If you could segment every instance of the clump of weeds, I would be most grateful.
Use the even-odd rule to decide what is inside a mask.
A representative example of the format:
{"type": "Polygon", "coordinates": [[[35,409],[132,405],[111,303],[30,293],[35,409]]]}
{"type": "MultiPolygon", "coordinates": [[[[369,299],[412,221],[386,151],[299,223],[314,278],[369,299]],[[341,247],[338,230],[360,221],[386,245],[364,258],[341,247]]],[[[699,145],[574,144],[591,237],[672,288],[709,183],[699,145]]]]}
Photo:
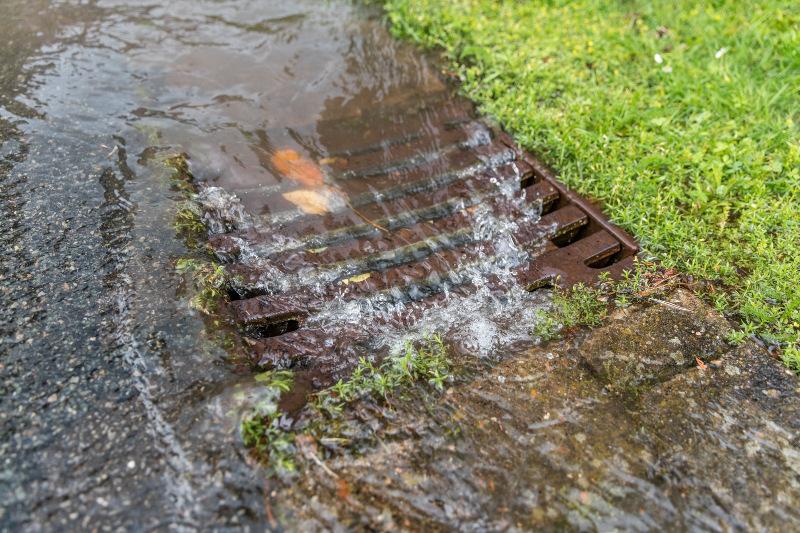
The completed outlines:
{"type": "Polygon", "coordinates": [[[600,289],[588,287],[583,284],[578,284],[568,289],[558,287],[554,288],[552,306],[550,310],[539,314],[538,319],[532,330],[533,335],[545,342],[556,338],[561,331],[581,325],[592,326],[598,325],[606,315],[608,304],[604,294],[600,289]]]}
{"type": "MultiPolygon", "coordinates": [[[[345,408],[360,402],[371,402],[391,409],[391,399],[414,385],[423,384],[440,393],[452,376],[447,351],[441,338],[437,335],[427,337],[417,346],[408,341],[400,352],[389,355],[377,364],[362,358],[349,378],[313,395],[300,416],[301,421],[293,430],[285,414],[270,404],[255,408],[254,412],[244,417],[242,424],[242,435],[244,443],[260,461],[266,464],[273,473],[288,474],[295,470],[294,456],[300,447],[308,451],[310,442],[347,444],[349,439],[340,437],[340,429],[343,423],[345,408]]],[[[263,373],[266,386],[272,390],[287,391],[291,388],[291,372],[273,372],[263,373]]]]}
{"type": "Polygon", "coordinates": [[[222,265],[212,261],[206,261],[190,258],[182,258],[177,261],[176,266],[177,272],[188,277],[193,295],[190,300],[190,306],[206,314],[212,314],[217,308],[220,301],[225,297],[230,279],[222,265]]]}
{"type": "Polygon", "coordinates": [[[580,326],[597,327],[607,315],[610,306],[624,307],[647,301],[662,303],[656,296],[673,286],[682,279],[674,269],[659,269],[655,263],[642,260],[637,258],[632,269],[624,271],[619,280],[612,280],[607,272],[601,274],[596,286],[588,286],[579,283],[569,288],[554,287],[552,307],[548,310],[539,314],[538,319],[532,330],[532,335],[544,342],[557,338],[560,333],[580,326]]]}
{"type": "Polygon", "coordinates": [[[451,373],[446,349],[440,336],[435,335],[426,339],[422,346],[416,347],[410,342],[406,343],[402,352],[386,358],[377,366],[362,357],[348,380],[341,380],[331,387],[314,395],[313,404],[315,410],[330,417],[337,417],[346,405],[365,398],[382,401],[388,400],[389,396],[402,387],[418,382],[425,382],[441,392],[446,381],[451,378],[451,373]]]}
{"type": "Polygon", "coordinates": [[[173,225],[177,233],[183,237],[186,244],[190,249],[195,249],[205,238],[207,229],[202,220],[202,210],[195,200],[195,192],[194,177],[189,167],[187,154],[183,153],[161,155],[158,159],[168,171],[171,185],[173,189],[180,192],[185,199],[179,206],[175,215],[173,225]]]}
{"type": "Polygon", "coordinates": [[[288,392],[291,388],[293,383],[293,372],[273,370],[256,375],[255,380],[264,385],[264,394],[262,398],[242,420],[240,426],[242,438],[245,445],[252,450],[255,456],[268,464],[271,469],[277,473],[290,473],[296,469],[294,458],[295,449],[294,444],[294,433],[286,429],[285,417],[278,407],[278,401],[282,393],[288,392]]]}
{"type": "Polygon", "coordinates": [[[176,212],[173,225],[179,234],[183,235],[191,249],[196,247],[189,243],[189,238],[195,245],[206,232],[206,228],[201,218],[201,212],[199,206],[191,200],[186,200],[176,212]]]}

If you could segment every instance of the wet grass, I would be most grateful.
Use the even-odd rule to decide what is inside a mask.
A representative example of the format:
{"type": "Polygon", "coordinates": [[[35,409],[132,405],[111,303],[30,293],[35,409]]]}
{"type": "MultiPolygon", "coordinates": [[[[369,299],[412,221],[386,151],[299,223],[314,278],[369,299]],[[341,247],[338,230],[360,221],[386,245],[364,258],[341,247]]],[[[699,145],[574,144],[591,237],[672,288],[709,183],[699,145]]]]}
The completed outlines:
{"type": "MultiPolygon", "coordinates": [[[[531,334],[542,342],[547,342],[577,327],[594,327],[600,325],[608,313],[610,307],[627,307],[635,303],[646,303],[656,301],[655,297],[668,292],[677,284],[687,281],[673,269],[666,269],[653,262],[635,258],[633,268],[623,273],[620,279],[612,280],[607,272],[600,275],[597,285],[589,287],[583,284],[577,284],[569,288],[554,287],[551,308],[541,312],[531,334]]],[[[746,335],[740,330],[739,335],[746,335]]]]}
{"type": "Polygon", "coordinates": [[[500,121],[524,146],[542,155],[571,187],[600,201],[613,220],[635,234],[646,250],[659,258],[666,267],[675,267],[695,277],[713,281],[718,290],[711,296],[719,309],[741,318],[744,337],[754,333],[781,346],[785,363],[800,371],[800,93],[800,3],[784,0],[698,2],[686,0],[666,2],[580,0],[573,2],[497,2],[490,0],[387,0],[385,4],[394,32],[424,45],[443,48],[466,93],[500,121]]]}
{"type": "Polygon", "coordinates": [[[598,325],[607,314],[608,303],[601,290],[578,284],[569,289],[556,288],[553,293],[553,304],[550,310],[540,314],[532,332],[534,336],[545,342],[556,338],[561,331],[570,329],[576,326],[584,325],[589,327],[598,325]]]}
{"type": "Polygon", "coordinates": [[[347,408],[361,402],[376,404],[389,408],[392,399],[415,385],[423,384],[440,393],[452,376],[447,351],[440,336],[433,335],[416,344],[406,343],[402,351],[389,355],[377,365],[362,358],[349,378],[313,395],[299,417],[300,422],[295,429],[276,405],[280,393],[290,391],[292,384],[292,373],[288,371],[271,371],[260,374],[255,380],[263,382],[269,393],[264,400],[242,419],[241,430],[243,441],[259,461],[268,466],[272,473],[284,475],[294,472],[296,468],[295,456],[299,441],[328,444],[335,442],[337,449],[347,448],[352,438],[343,435],[343,428],[353,420],[347,420],[347,408]]]}
{"type": "Polygon", "coordinates": [[[385,401],[392,394],[402,387],[417,382],[425,382],[438,390],[442,390],[445,382],[450,378],[450,368],[445,347],[440,336],[433,336],[417,347],[410,343],[406,343],[403,352],[386,358],[377,366],[362,357],[348,380],[341,380],[331,387],[315,395],[313,403],[314,409],[329,416],[338,416],[346,405],[363,398],[385,401]]]}
{"type": "Polygon", "coordinates": [[[291,371],[269,371],[256,375],[256,381],[262,383],[267,393],[264,397],[241,422],[241,431],[243,442],[258,458],[264,458],[275,471],[283,473],[293,472],[295,468],[294,453],[294,434],[284,429],[281,424],[282,413],[278,407],[278,400],[281,394],[290,390],[293,383],[293,375],[291,371]]]}
{"type": "Polygon", "coordinates": [[[176,271],[180,274],[187,276],[193,294],[190,300],[190,306],[207,314],[212,314],[220,303],[225,297],[230,280],[223,266],[215,262],[183,257],[176,262],[176,271]]]}

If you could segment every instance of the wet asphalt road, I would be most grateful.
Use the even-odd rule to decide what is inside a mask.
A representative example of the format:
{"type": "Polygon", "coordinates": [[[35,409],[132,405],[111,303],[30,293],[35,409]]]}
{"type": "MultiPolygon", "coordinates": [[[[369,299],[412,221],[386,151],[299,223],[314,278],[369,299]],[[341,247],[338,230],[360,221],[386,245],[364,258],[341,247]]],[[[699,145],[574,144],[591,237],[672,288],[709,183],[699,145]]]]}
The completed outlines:
{"type": "Polygon", "coordinates": [[[202,345],[202,325],[179,297],[180,280],[171,272],[174,258],[185,252],[170,225],[174,194],[163,179],[135,162],[146,140],[126,123],[131,83],[121,72],[120,53],[91,31],[104,19],[136,15],[136,9],[13,1],[0,6],[0,273],[0,530],[161,529],[170,526],[194,528],[206,525],[232,526],[261,523],[262,480],[247,465],[231,428],[215,423],[214,403],[206,400],[227,383],[235,379],[213,346],[202,345]],[[116,94],[118,98],[97,98],[98,94],[116,94]]]}

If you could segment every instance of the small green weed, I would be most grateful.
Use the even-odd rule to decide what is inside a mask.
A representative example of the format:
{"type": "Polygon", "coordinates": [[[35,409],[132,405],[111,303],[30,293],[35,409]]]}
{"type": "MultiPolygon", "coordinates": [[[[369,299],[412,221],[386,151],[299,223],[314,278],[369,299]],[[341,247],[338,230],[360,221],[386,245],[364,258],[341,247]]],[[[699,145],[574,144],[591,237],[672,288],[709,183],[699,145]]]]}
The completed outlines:
{"type": "Polygon", "coordinates": [[[201,212],[199,206],[190,201],[182,203],[176,214],[174,220],[174,226],[177,232],[184,235],[189,238],[196,238],[206,234],[206,228],[201,219],[201,212]]]}
{"type": "Polygon", "coordinates": [[[737,346],[742,344],[747,338],[747,331],[733,329],[726,334],[726,340],[729,344],[737,346]]]}
{"type": "Polygon", "coordinates": [[[624,272],[619,280],[611,280],[607,273],[600,274],[598,284],[594,287],[588,287],[582,284],[577,284],[569,289],[555,288],[553,294],[553,304],[550,310],[539,315],[537,323],[533,327],[532,334],[545,342],[554,339],[560,331],[577,326],[593,327],[599,325],[606,315],[610,302],[619,307],[625,307],[634,303],[647,301],[653,295],[667,290],[680,278],[674,269],[661,270],[654,263],[636,258],[632,269],[624,272]]]}
{"type": "Polygon", "coordinates": [[[548,341],[556,337],[559,331],[579,325],[595,326],[599,324],[606,315],[607,305],[607,300],[603,291],[580,284],[578,284],[569,289],[555,288],[553,295],[553,306],[551,310],[541,314],[532,331],[533,335],[544,341],[548,341]]]}
{"type": "Polygon", "coordinates": [[[180,153],[167,156],[163,158],[163,164],[172,171],[170,177],[171,182],[174,189],[184,192],[187,197],[191,197],[194,193],[195,189],[194,182],[194,177],[189,168],[188,157],[185,153],[180,153]]]}
{"type": "Polygon", "coordinates": [[[290,390],[293,383],[293,375],[291,371],[277,371],[273,370],[256,375],[255,380],[264,385],[266,396],[253,408],[253,412],[243,418],[240,426],[242,438],[246,447],[250,448],[259,459],[263,460],[277,473],[290,473],[296,469],[294,458],[295,449],[294,442],[295,434],[281,427],[281,419],[283,414],[278,408],[277,404],[281,394],[290,390]]]}
{"type": "Polygon", "coordinates": [[[789,346],[783,350],[782,358],[784,362],[788,367],[796,372],[800,373],[800,348],[793,346],[789,346]]]}
{"type": "Polygon", "coordinates": [[[178,259],[176,266],[177,272],[189,276],[194,294],[190,301],[193,307],[207,314],[211,314],[215,311],[220,300],[224,298],[229,281],[229,278],[223,266],[217,263],[188,258],[178,259]]]}
{"type": "Polygon", "coordinates": [[[187,154],[183,153],[179,153],[177,154],[168,155],[163,158],[164,165],[171,169],[173,169],[178,178],[186,180],[192,180],[193,176],[189,168],[187,154]]]}
{"type": "Polygon", "coordinates": [[[189,248],[196,248],[199,242],[205,238],[206,232],[206,227],[202,220],[202,212],[199,206],[194,200],[195,194],[194,177],[190,171],[186,154],[182,153],[157,156],[156,160],[161,162],[169,172],[169,179],[173,189],[181,191],[186,200],[179,205],[174,218],[173,224],[177,233],[182,235],[189,248]]]}
{"type": "Polygon", "coordinates": [[[446,350],[441,339],[437,334],[426,339],[418,349],[411,342],[407,342],[402,353],[388,357],[377,367],[362,357],[349,379],[341,380],[331,387],[315,395],[313,404],[318,411],[333,416],[338,415],[347,404],[366,397],[378,400],[386,400],[389,395],[401,387],[417,382],[426,382],[438,390],[442,389],[445,383],[451,376],[446,350]]]}

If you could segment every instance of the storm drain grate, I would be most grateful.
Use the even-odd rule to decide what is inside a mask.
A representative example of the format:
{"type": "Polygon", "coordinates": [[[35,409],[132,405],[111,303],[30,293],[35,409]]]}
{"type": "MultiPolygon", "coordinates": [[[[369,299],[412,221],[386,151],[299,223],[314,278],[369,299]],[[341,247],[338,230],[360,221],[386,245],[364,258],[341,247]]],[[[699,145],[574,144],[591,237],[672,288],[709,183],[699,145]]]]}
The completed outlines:
{"type": "MultiPolygon", "coordinates": [[[[208,242],[236,280],[229,308],[233,321],[241,327],[256,360],[265,367],[312,367],[322,351],[331,365],[348,364],[329,355],[359,340],[365,328],[340,328],[332,339],[330,330],[309,319],[333,302],[436,303],[448,292],[469,290],[470,278],[462,272],[473,262],[490,262],[498,256],[498,242],[475,235],[475,212],[482,209],[505,219],[519,219],[510,231],[515,242],[529,253],[525,262],[510,269],[518,282],[529,290],[555,283],[566,285],[593,282],[602,271],[616,276],[631,265],[638,246],[630,236],[612,224],[588,202],[564,187],[536,157],[520,149],[507,134],[497,131],[475,117],[471,104],[464,99],[436,96],[419,103],[399,105],[357,117],[317,124],[328,144],[316,154],[329,183],[340,192],[344,207],[311,213],[285,200],[294,183],[235,191],[250,212],[264,222],[252,228],[212,235],[208,242]],[[521,216],[518,210],[535,209],[540,216],[521,216]]],[[[373,318],[375,328],[381,328],[380,316],[373,318]]]]}

